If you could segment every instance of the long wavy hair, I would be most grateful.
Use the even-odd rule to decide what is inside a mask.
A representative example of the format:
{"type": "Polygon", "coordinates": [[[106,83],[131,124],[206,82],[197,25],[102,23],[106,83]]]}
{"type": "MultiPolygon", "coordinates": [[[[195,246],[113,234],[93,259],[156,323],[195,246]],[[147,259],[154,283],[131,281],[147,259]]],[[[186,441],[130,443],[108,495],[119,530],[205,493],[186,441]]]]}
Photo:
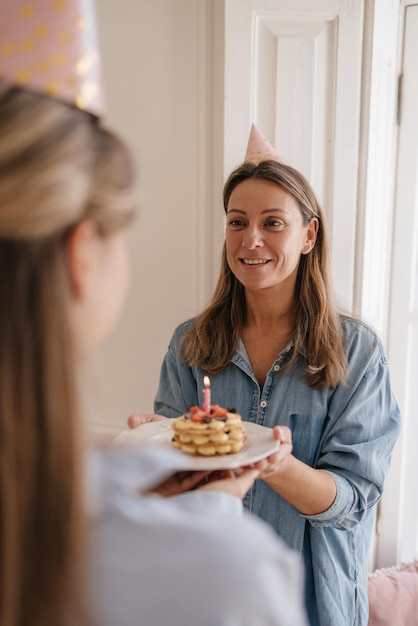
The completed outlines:
{"type": "MultiPolygon", "coordinates": [[[[246,161],[232,172],[225,184],[223,194],[223,205],[226,213],[231,194],[238,185],[247,179],[259,179],[274,182],[294,198],[301,212],[305,225],[315,216],[319,223],[316,243],[310,253],[300,257],[295,290],[294,328],[292,333],[293,351],[286,367],[293,365],[301,350],[307,359],[306,376],[307,382],[312,388],[332,387],[346,379],[347,359],[340,312],[335,302],[334,293],[331,281],[329,239],[324,214],[309,183],[302,174],[290,166],[278,161],[266,160],[256,165],[246,161]]],[[[246,303],[244,286],[235,278],[227,262],[226,245],[224,244],[222,255],[220,274],[212,300],[209,305],[193,322],[184,336],[181,349],[182,358],[190,365],[200,366],[209,374],[218,374],[228,366],[235,352],[242,327],[246,319],[246,303]]]]}
{"type": "Polygon", "coordinates": [[[85,218],[93,220],[103,238],[123,227],[131,217],[134,205],[134,170],[129,154],[120,140],[104,129],[88,114],[48,98],[20,90],[0,81],[0,478],[0,626],[58,626],[88,623],[89,618],[83,593],[83,554],[84,526],[82,480],[83,462],[80,419],[75,378],[74,342],[68,312],[70,292],[65,259],[66,239],[72,228],[85,218]]]}

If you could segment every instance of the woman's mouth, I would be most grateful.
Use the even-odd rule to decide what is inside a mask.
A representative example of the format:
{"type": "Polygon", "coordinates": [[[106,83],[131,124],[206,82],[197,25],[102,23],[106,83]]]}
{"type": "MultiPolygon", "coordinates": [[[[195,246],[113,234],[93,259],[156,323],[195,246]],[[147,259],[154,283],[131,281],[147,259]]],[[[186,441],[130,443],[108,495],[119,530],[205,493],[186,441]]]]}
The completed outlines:
{"type": "Polygon", "coordinates": [[[240,261],[246,265],[262,265],[266,264],[271,260],[269,259],[255,259],[245,258],[241,258],[240,261]]]}

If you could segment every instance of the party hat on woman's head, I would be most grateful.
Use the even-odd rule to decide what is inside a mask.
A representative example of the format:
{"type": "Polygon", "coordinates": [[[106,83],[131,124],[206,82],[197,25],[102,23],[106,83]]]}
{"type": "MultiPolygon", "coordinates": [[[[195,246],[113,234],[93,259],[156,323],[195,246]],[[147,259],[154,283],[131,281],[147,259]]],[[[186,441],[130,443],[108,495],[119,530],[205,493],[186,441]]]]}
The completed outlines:
{"type": "Polygon", "coordinates": [[[257,165],[264,160],[275,160],[281,162],[282,160],[275,149],[271,145],[254,124],[252,124],[245,157],[245,161],[251,162],[257,165]]]}
{"type": "Polygon", "coordinates": [[[100,77],[100,67],[93,0],[0,0],[0,78],[28,90],[58,99],[98,116],[103,112],[103,98],[100,77]]]}

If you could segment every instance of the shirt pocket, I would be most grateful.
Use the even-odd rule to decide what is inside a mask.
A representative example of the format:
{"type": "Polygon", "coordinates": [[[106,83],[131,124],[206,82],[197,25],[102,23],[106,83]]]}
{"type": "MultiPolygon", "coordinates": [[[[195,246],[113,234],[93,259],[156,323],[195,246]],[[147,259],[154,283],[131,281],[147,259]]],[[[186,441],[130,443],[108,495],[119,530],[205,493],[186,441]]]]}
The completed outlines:
{"type": "Polygon", "coordinates": [[[303,413],[293,413],[289,415],[288,424],[292,432],[293,450],[293,455],[313,468],[318,454],[318,448],[323,430],[324,426],[324,419],[320,420],[314,418],[310,415],[303,413]]]}

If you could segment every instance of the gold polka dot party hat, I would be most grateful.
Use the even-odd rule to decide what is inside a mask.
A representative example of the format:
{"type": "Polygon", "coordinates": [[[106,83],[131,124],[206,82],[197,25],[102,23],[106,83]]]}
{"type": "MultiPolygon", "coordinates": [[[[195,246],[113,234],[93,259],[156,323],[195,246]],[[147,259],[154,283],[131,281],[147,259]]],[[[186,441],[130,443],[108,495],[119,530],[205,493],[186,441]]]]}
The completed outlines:
{"type": "Polygon", "coordinates": [[[281,162],[283,162],[276,150],[271,145],[269,142],[254,124],[252,124],[245,157],[245,161],[251,162],[257,165],[262,161],[267,160],[275,160],[281,162]]]}
{"type": "Polygon", "coordinates": [[[0,78],[20,87],[58,99],[97,116],[103,113],[103,98],[100,73],[100,65],[94,5],[92,0],[0,0],[0,78]]]}

